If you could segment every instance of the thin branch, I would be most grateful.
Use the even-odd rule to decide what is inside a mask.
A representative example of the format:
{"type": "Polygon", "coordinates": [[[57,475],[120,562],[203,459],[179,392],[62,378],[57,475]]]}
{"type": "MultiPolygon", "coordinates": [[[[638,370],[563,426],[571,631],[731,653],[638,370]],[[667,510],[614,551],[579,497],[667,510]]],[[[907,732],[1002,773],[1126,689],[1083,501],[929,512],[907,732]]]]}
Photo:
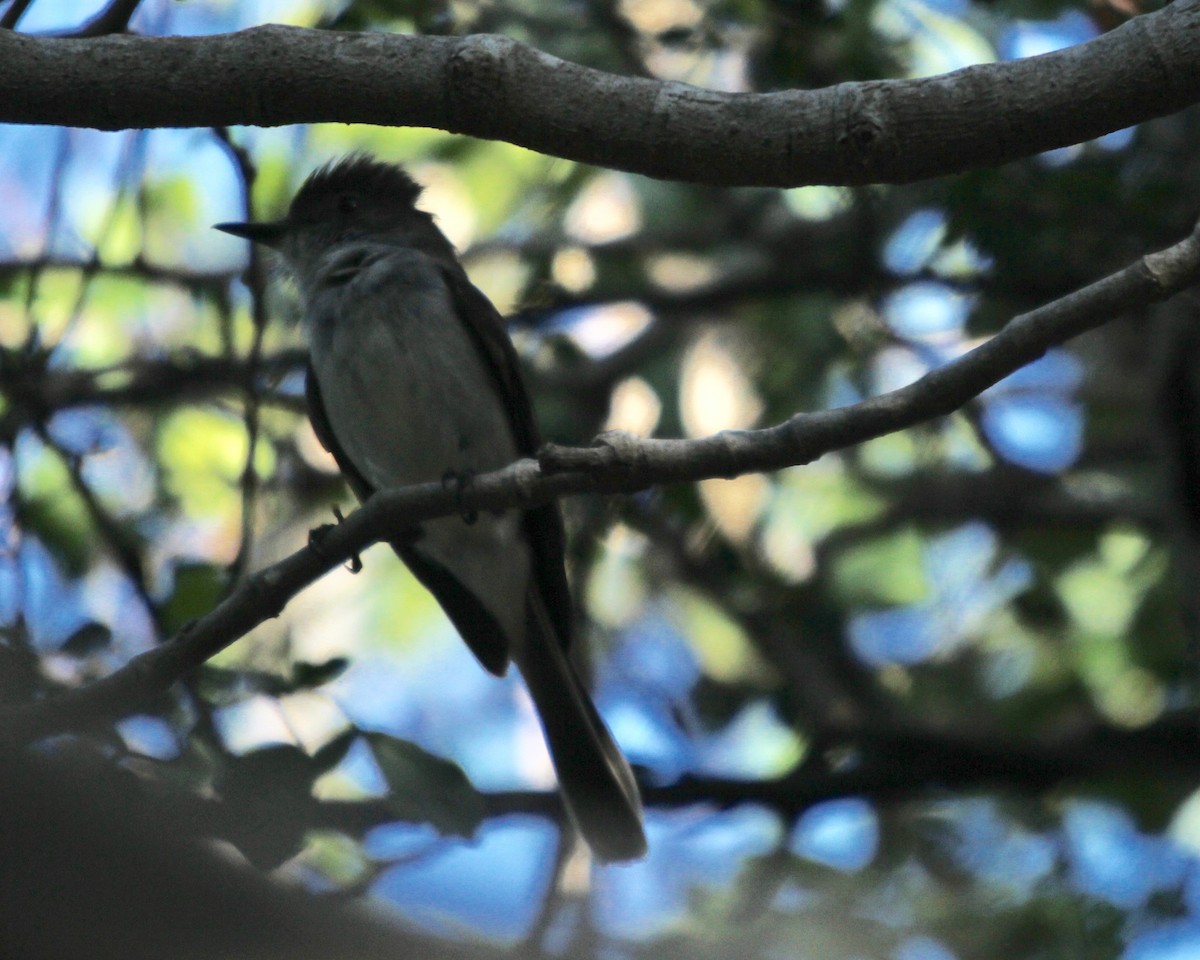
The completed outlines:
{"type": "Polygon", "coordinates": [[[143,0],[110,0],[109,4],[95,16],[83,24],[80,28],[68,35],[73,38],[89,38],[125,32],[131,20],[143,0]]]}
{"type": "MultiPolygon", "coordinates": [[[[1004,737],[966,737],[951,733],[904,727],[874,732],[850,741],[857,762],[830,770],[805,763],[779,779],[751,780],[691,775],[666,786],[643,786],[643,798],[649,806],[674,807],[703,803],[726,808],[749,802],[763,804],[791,817],[820,802],[844,796],[866,796],[877,800],[913,797],[932,789],[957,790],[1002,786],[1022,792],[1039,792],[1066,783],[1082,783],[1112,776],[1176,777],[1184,782],[1194,782],[1200,767],[1200,740],[1195,734],[1200,717],[1194,712],[1180,712],[1139,730],[1101,726],[1053,741],[1004,737]]],[[[522,813],[561,816],[561,803],[555,795],[537,790],[487,793],[488,815],[522,813]]],[[[331,819],[353,812],[334,808],[331,819]]]]}
{"type": "Polygon", "coordinates": [[[1126,311],[1167,297],[1200,281],[1200,228],[1199,224],[1186,239],[1163,251],[1142,257],[1137,263],[1052,303],[1016,317],[996,336],[953,362],[932,371],[910,385],[848,407],[794,416],[778,426],[756,431],[726,431],[701,440],[636,440],[615,435],[586,448],[560,448],[550,445],[538,455],[544,473],[586,471],[598,481],[593,492],[629,492],[660,482],[686,482],[713,477],[734,477],[744,473],[775,470],[810,462],[828,451],[850,446],[950,413],[1009,374],[1042,356],[1047,349],[1107,322],[1126,311]]]}
{"type": "Polygon", "coordinates": [[[599,29],[606,33],[624,68],[631,75],[648,78],[652,78],[653,74],[648,68],[640,48],[640,34],[622,14],[617,0],[592,0],[587,5],[592,20],[599,29]]]}
{"type": "MultiPolygon", "coordinates": [[[[58,225],[62,207],[63,174],[70,156],[70,131],[64,130],[59,132],[47,204],[43,245],[48,248],[51,244],[58,225]]],[[[26,352],[41,350],[42,326],[36,321],[35,310],[42,273],[36,268],[30,271],[25,291],[23,309],[28,324],[24,344],[26,352]]],[[[87,276],[86,266],[82,275],[87,276]]]]}
{"type": "Polygon", "coordinates": [[[240,271],[201,271],[159,265],[146,261],[139,256],[131,261],[123,263],[110,263],[92,259],[84,260],[48,255],[29,259],[0,260],[0,278],[6,278],[16,274],[56,270],[68,270],[134,277],[145,281],[181,287],[196,292],[225,287],[239,275],[240,271]]]}
{"type": "MultiPolygon", "coordinates": [[[[905,479],[888,479],[887,494],[893,501],[875,523],[863,525],[879,530],[891,529],[897,522],[910,520],[941,522],[980,518],[998,529],[1020,529],[1032,526],[1070,530],[1102,528],[1118,519],[1152,530],[1162,530],[1166,524],[1165,509],[1159,498],[1146,492],[1071,483],[1068,477],[1037,475],[1016,467],[1000,465],[981,473],[963,474],[921,472],[905,479]]],[[[885,486],[863,477],[868,489],[885,486]]]]}
{"type": "MultiPolygon", "coordinates": [[[[799,719],[815,736],[823,736],[832,724],[844,728],[884,720],[888,706],[878,694],[866,670],[852,660],[841,645],[830,645],[815,622],[823,618],[815,615],[812,585],[783,592],[784,602],[757,597],[753,603],[731,603],[727,570],[693,555],[685,546],[686,537],[663,517],[634,498],[622,515],[623,521],[650,539],[658,550],[670,557],[673,575],[700,592],[742,628],[756,650],[783,678],[799,719]],[[797,644],[795,624],[802,619],[813,626],[805,630],[805,641],[797,644]]],[[[762,578],[771,576],[767,571],[761,571],[762,578]]]]}
{"type": "MultiPolygon", "coordinates": [[[[114,173],[115,187],[103,219],[97,232],[92,256],[80,274],[77,290],[71,310],[54,346],[54,350],[69,342],[83,317],[92,286],[98,273],[98,250],[107,245],[108,240],[116,226],[121,207],[134,184],[141,181],[145,166],[146,154],[145,150],[146,136],[144,131],[138,131],[122,139],[121,153],[114,173]]],[[[145,209],[139,209],[140,227],[145,231],[145,209]]],[[[57,175],[54,181],[57,190],[65,179],[57,175]]]]}
{"type": "Polygon", "coordinates": [[[656,484],[688,482],[776,469],[810,462],[819,456],[947,414],[1057,344],[1115,318],[1124,311],[1165,298],[1200,281],[1200,223],[1187,238],[1077,292],[1013,320],[991,340],[906,387],[839,409],[795,416],[779,426],[757,431],[726,432],[697,440],[640,440],[623,434],[604,435],[590,448],[544,447],[539,461],[527,459],[475,478],[467,489],[449,490],[440,481],[380,492],[340,524],[323,530],[318,542],[251,576],[213,610],[165,644],[139,656],[103,680],[49,701],[0,709],[0,739],[29,739],[127,714],[265,620],[278,616],[297,592],[376,542],[390,540],[419,522],[464,511],[494,511],[538,505],[563,496],[582,493],[632,493],[656,484]]]}
{"type": "MultiPolygon", "coordinates": [[[[1143,728],[1132,730],[1100,724],[1053,740],[1005,735],[974,736],[904,725],[865,731],[845,738],[844,745],[854,753],[855,762],[831,768],[820,762],[805,761],[780,778],[754,779],[688,775],[665,785],[642,784],[643,799],[649,807],[672,808],[701,804],[725,810],[746,803],[762,804],[791,819],[818,803],[851,795],[882,801],[916,798],[936,791],[1004,788],[1029,795],[1066,785],[1081,785],[1112,777],[1144,776],[1193,784],[1200,770],[1200,739],[1195,736],[1200,713],[1185,711],[1167,716],[1143,728]]],[[[396,818],[394,806],[385,801],[313,801],[303,815],[322,827],[360,833],[396,818]]],[[[558,791],[513,790],[482,793],[487,817],[526,814],[567,822],[558,791]]]]}
{"type": "Polygon", "coordinates": [[[154,38],[120,35],[69,41],[0,31],[0,121],[92,127],[103,129],[288,124],[324,121],[431,127],[514,143],[551,155],[670,179],[728,185],[795,185],[906,182],[991,165],[1078,142],[1174,112],[1200,100],[1200,0],[1178,0],[1093,40],[1039,57],[976,66],[929,78],[837,84],[821,90],[725,94],[680,83],[621,77],[557,59],[502,36],[481,35],[458,38],[316,31],[273,24],[219,36],[154,38]]]}
{"type": "Polygon", "coordinates": [[[821,771],[802,766],[782,779],[754,784],[716,778],[689,778],[669,787],[646,790],[645,799],[650,804],[681,805],[703,801],[729,806],[752,799],[770,805],[785,813],[797,813],[818,802],[840,796],[861,795],[882,798],[909,796],[929,788],[958,789],[1001,785],[1024,791],[1037,792],[1060,784],[1134,773],[1159,777],[1173,775],[1191,782],[1200,770],[1200,741],[1195,734],[1198,717],[1194,712],[1181,712],[1137,731],[1104,726],[1054,741],[1008,738],[1003,736],[971,737],[951,733],[901,727],[867,734],[861,741],[862,761],[844,768],[821,771]]]}
{"type": "MultiPolygon", "coordinates": [[[[263,357],[264,336],[269,320],[266,303],[266,281],[262,258],[257,244],[250,244],[249,263],[245,275],[245,282],[251,294],[252,341],[245,363],[245,378],[242,384],[244,398],[243,417],[247,438],[247,453],[240,479],[242,506],[240,541],[237,553],[229,568],[231,585],[237,583],[244,576],[253,549],[254,527],[259,481],[255,463],[258,454],[261,418],[260,413],[261,400],[258,380],[263,357]]],[[[230,156],[235,166],[242,186],[244,215],[247,220],[253,219],[252,191],[257,171],[248,151],[234,142],[226,128],[216,128],[215,134],[230,156]]]]}
{"type": "Polygon", "coordinates": [[[0,29],[5,30],[14,30],[21,18],[34,0],[12,0],[11,5],[0,18],[0,29]]]}
{"type": "Polygon", "coordinates": [[[73,490],[83,503],[88,515],[113,558],[130,581],[158,629],[161,625],[158,608],[151,595],[144,571],[142,551],[135,535],[120,523],[104,506],[84,476],[82,456],[71,451],[56,442],[48,429],[39,424],[36,431],[42,440],[60,459],[66,468],[73,490]]]}
{"type": "MultiPolygon", "coordinates": [[[[242,386],[247,378],[247,362],[218,357],[195,356],[171,360],[144,359],[110,368],[90,370],[48,369],[35,357],[22,367],[20,357],[10,356],[1,394],[9,403],[0,417],[0,443],[12,437],[22,428],[38,422],[61,410],[86,406],[139,406],[178,405],[242,386]],[[115,378],[122,382],[107,383],[115,378]]],[[[261,375],[280,376],[303,367],[307,352],[297,347],[262,357],[258,370],[261,375]]],[[[300,412],[305,408],[303,398],[264,392],[259,402],[300,412]]]]}

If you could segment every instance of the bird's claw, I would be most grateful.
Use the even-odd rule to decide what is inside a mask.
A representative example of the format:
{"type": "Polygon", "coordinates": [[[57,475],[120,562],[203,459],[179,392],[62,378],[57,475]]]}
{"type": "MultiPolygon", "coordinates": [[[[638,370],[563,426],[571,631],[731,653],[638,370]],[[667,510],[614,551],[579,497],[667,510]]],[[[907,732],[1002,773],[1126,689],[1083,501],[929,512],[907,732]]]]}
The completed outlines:
{"type": "MultiPolygon", "coordinates": [[[[324,559],[328,559],[323,548],[324,542],[332,531],[345,520],[340,508],[334,504],[332,511],[336,519],[336,524],[323,524],[309,531],[308,540],[308,547],[324,559]]],[[[345,566],[353,575],[362,571],[363,565],[360,557],[356,552],[345,566]]]]}
{"type": "Polygon", "coordinates": [[[474,471],[461,471],[447,470],[442,479],[443,487],[454,491],[461,518],[468,525],[472,525],[478,520],[478,511],[473,509],[464,509],[462,505],[463,494],[469,488],[474,476],[474,471]]]}

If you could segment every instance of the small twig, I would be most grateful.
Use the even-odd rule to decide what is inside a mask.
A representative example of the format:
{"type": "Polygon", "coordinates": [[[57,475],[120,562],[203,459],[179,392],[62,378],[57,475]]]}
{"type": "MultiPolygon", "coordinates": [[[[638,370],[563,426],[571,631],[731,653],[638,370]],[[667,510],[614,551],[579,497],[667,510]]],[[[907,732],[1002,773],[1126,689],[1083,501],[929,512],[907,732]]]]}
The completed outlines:
{"type": "MultiPolygon", "coordinates": [[[[28,360],[30,368],[23,376],[20,369],[10,370],[2,391],[11,404],[0,416],[0,442],[5,442],[23,428],[58,411],[85,406],[101,405],[109,407],[151,407],[192,402],[243,385],[246,375],[245,362],[226,358],[198,356],[190,359],[172,360],[144,359],[109,368],[82,370],[37,368],[38,358],[28,360]],[[124,375],[126,382],[103,386],[105,378],[114,374],[124,375]]],[[[268,373],[282,375],[299,368],[307,354],[301,350],[285,350],[261,359],[260,370],[268,373]]],[[[303,398],[271,392],[260,395],[260,403],[300,413],[305,409],[303,398]]]]}
{"type": "MultiPolygon", "coordinates": [[[[269,320],[266,305],[266,281],[260,252],[255,244],[250,244],[249,261],[245,279],[251,293],[253,334],[245,366],[245,376],[242,386],[245,399],[243,416],[248,441],[247,457],[241,474],[242,514],[239,549],[229,568],[231,586],[240,581],[246,571],[253,548],[255,515],[259,480],[255,464],[261,424],[258,380],[262,361],[265,331],[269,320]]],[[[247,221],[253,218],[252,191],[257,172],[250,153],[233,141],[227,129],[219,127],[214,130],[217,139],[226,149],[236,166],[243,189],[243,209],[247,221]]]]}
{"type": "MultiPolygon", "coordinates": [[[[103,246],[116,225],[121,205],[135,181],[140,181],[145,161],[144,143],[146,139],[144,131],[133,131],[130,136],[123,138],[122,152],[115,174],[116,186],[103,221],[97,233],[97,238],[91,259],[86,262],[81,272],[75,298],[65,323],[52,350],[68,342],[83,317],[84,311],[91,288],[99,272],[98,250],[103,246]]],[[[57,175],[54,180],[57,190],[64,178],[57,175]]],[[[143,218],[144,228],[144,211],[139,211],[143,218]]]]}
{"type": "Polygon", "coordinates": [[[33,273],[50,270],[94,271],[101,274],[135,277],[146,282],[177,286],[199,293],[227,286],[236,276],[235,271],[203,271],[160,265],[149,262],[140,255],[133,260],[125,263],[109,263],[94,258],[86,260],[69,258],[51,254],[46,254],[36,258],[15,260],[0,260],[0,278],[20,273],[33,273]]]}
{"type": "Polygon", "coordinates": [[[11,5],[0,18],[0,29],[6,29],[11,30],[15,28],[23,15],[32,4],[32,0],[13,0],[11,5]]]}
{"type": "Polygon", "coordinates": [[[143,0],[110,0],[109,4],[95,16],[86,22],[75,31],[67,35],[73,38],[86,38],[126,32],[130,21],[143,0]]]}
{"type": "Polygon", "coordinates": [[[44,425],[38,424],[35,429],[43,442],[55,452],[66,468],[72,487],[83,503],[93,524],[118,565],[132,584],[155,626],[157,632],[161,632],[162,625],[158,608],[151,594],[146,580],[142,555],[136,541],[120,523],[104,507],[84,476],[80,456],[64,448],[54,440],[44,425]]]}

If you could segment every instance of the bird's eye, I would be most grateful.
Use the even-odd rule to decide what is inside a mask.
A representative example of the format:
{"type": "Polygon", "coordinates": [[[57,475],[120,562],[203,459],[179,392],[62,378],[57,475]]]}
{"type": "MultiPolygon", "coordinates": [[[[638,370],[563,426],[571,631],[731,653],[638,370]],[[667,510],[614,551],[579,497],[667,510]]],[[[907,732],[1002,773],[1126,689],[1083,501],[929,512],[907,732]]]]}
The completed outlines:
{"type": "Polygon", "coordinates": [[[338,197],[338,208],[340,213],[345,214],[349,214],[355,212],[358,207],[358,198],[350,194],[343,194],[338,197]]]}

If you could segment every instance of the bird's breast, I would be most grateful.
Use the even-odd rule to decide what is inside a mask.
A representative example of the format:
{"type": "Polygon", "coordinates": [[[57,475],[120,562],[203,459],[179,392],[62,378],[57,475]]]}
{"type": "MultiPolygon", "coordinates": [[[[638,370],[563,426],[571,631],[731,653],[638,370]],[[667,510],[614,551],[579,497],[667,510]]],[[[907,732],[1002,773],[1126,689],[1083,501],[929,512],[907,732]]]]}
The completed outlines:
{"type": "Polygon", "coordinates": [[[309,303],[312,361],[332,431],[348,457],[373,485],[380,488],[441,479],[449,472],[482,472],[503,466],[519,456],[512,430],[491,373],[461,318],[437,267],[417,254],[403,256],[398,253],[378,260],[351,281],[326,289],[309,303]]]}

